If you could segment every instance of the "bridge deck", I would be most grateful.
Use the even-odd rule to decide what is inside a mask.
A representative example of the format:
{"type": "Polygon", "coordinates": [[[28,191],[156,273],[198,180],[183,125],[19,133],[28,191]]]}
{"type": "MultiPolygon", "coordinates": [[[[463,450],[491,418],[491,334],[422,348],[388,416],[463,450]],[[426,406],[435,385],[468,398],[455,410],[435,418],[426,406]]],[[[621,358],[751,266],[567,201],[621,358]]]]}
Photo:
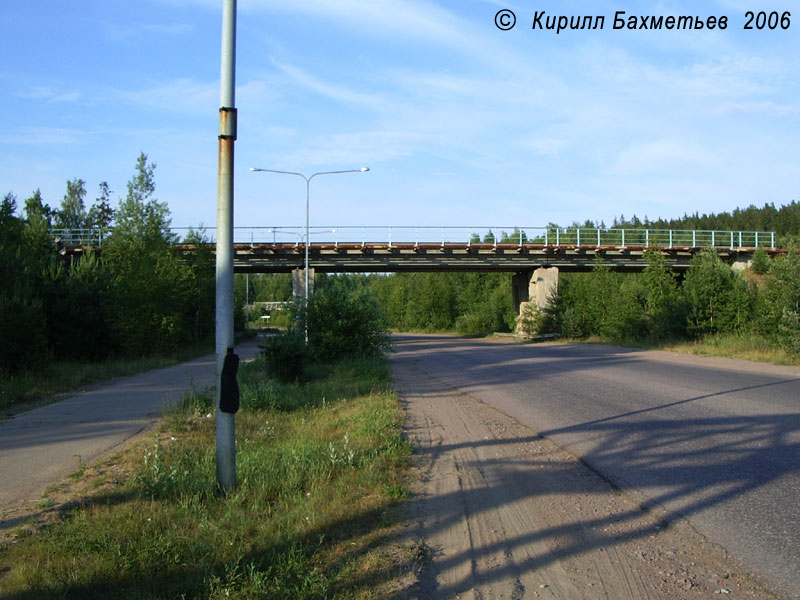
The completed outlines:
{"type": "MultiPolygon", "coordinates": [[[[634,272],[643,270],[646,266],[644,255],[647,249],[659,251],[672,269],[679,271],[688,269],[693,255],[705,248],[713,248],[729,263],[747,261],[758,246],[776,254],[774,232],[630,229],[534,227],[513,229],[510,235],[500,228],[444,227],[399,227],[340,227],[336,228],[258,227],[234,228],[235,268],[237,272],[286,273],[305,265],[305,241],[309,239],[309,265],[319,272],[484,271],[518,272],[544,267],[556,267],[565,272],[590,271],[598,256],[614,270],[634,272]]],[[[66,253],[79,254],[90,249],[101,249],[109,231],[88,230],[52,230],[55,242],[66,253]]],[[[197,246],[185,240],[199,239],[214,248],[214,229],[196,231],[175,229],[170,231],[181,252],[191,253],[197,246]]]]}
{"type": "MultiPolygon", "coordinates": [[[[545,267],[557,267],[563,272],[589,272],[599,257],[614,270],[626,272],[641,272],[647,265],[643,254],[649,249],[642,246],[558,246],[539,244],[447,243],[356,243],[314,244],[309,247],[309,266],[319,272],[364,272],[489,271],[516,272],[545,267]]],[[[236,272],[267,273],[289,272],[304,266],[305,248],[304,244],[255,243],[251,244],[235,244],[234,263],[236,272]]],[[[693,255],[703,248],[682,246],[665,249],[649,248],[661,252],[670,268],[679,271],[688,269],[693,255]]],[[[732,263],[741,257],[749,257],[756,248],[716,248],[722,259],[732,263]]],[[[182,245],[183,252],[191,252],[196,246],[182,245]]]]}

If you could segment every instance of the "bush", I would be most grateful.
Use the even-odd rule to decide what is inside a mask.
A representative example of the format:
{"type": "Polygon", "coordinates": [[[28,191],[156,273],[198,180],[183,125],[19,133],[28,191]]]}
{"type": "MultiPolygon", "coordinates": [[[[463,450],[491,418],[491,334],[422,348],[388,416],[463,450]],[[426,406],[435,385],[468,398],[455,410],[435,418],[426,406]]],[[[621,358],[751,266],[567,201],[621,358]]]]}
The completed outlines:
{"type": "Polygon", "coordinates": [[[714,250],[701,252],[693,257],[691,266],[686,276],[683,287],[688,309],[687,329],[689,334],[698,337],[709,334],[741,331],[749,323],[750,309],[750,300],[744,279],[729,266],[722,262],[714,250]]]}
{"type": "Polygon", "coordinates": [[[560,315],[560,323],[562,335],[568,338],[583,338],[589,336],[591,331],[591,326],[587,319],[586,314],[572,306],[567,306],[560,315]]]}
{"type": "Polygon", "coordinates": [[[791,250],[787,255],[778,258],[772,262],[769,274],[764,277],[763,288],[759,293],[758,328],[759,332],[773,342],[790,351],[800,351],[797,329],[795,325],[797,316],[800,312],[800,253],[791,250]]]}
{"type": "Polygon", "coordinates": [[[800,315],[798,312],[785,308],[781,316],[779,327],[779,340],[781,344],[789,353],[800,354],[800,315]]]}
{"type": "Polygon", "coordinates": [[[766,250],[762,247],[758,247],[755,251],[752,258],[751,267],[754,273],[762,275],[768,273],[770,266],[770,260],[766,250]]]}
{"type": "Polygon", "coordinates": [[[331,286],[318,291],[310,300],[306,309],[300,302],[293,307],[294,326],[282,334],[268,338],[261,346],[267,371],[281,382],[296,382],[308,379],[313,375],[310,362],[313,357],[318,363],[334,363],[346,358],[373,357],[390,348],[391,342],[385,316],[372,295],[362,290],[349,290],[341,286],[331,286]],[[308,343],[304,340],[307,323],[308,343]]]}
{"type": "Polygon", "coordinates": [[[538,306],[534,303],[529,302],[522,305],[521,314],[519,320],[519,328],[520,332],[529,337],[548,333],[552,325],[550,317],[545,311],[540,310],[538,306]]]}
{"type": "Polygon", "coordinates": [[[43,305],[40,298],[30,298],[15,294],[0,293],[0,329],[3,333],[3,339],[0,345],[0,374],[16,374],[47,358],[47,341],[43,305]]]}
{"type": "Polygon", "coordinates": [[[299,381],[304,378],[306,364],[310,355],[309,349],[305,343],[302,332],[294,331],[289,331],[282,334],[267,338],[260,346],[263,354],[267,372],[282,382],[292,382],[299,381]]]}
{"type": "Polygon", "coordinates": [[[602,334],[618,342],[628,342],[642,339],[646,337],[648,332],[648,325],[646,314],[647,289],[642,277],[627,277],[623,276],[616,295],[614,304],[606,321],[602,334]]]}
{"type": "Polygon", "coordinates": [[[363,290],[351,291],[333,286],[316,293],[310,300],[306,312],[302,307],[298,307],[300,319],[298,329],[307,324],[309,347],[314,357],[324,362],[334,362],[346,357],[375,356],[390,348],[391,342],[386,318],[374,297],[363,290]]]}
{"type": "Polygon", "coordinates": [[[456,330],[460,335],[469,336],[479,336],[488,333],[482,318],[477,312],[471,311],[472,312],[464,313],[457,317],[454,326],[456,330]]]}

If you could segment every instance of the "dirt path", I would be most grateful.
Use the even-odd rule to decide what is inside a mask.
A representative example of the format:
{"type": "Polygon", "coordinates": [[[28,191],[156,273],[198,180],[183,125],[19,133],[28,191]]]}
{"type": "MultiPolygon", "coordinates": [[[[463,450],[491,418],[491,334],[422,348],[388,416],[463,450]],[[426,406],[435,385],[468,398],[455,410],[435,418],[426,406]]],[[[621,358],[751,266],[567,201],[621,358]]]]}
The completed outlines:
{"type": "Polygon", "coordinates": [[[414,445],[419,484],[412,492],[409,536],[424,540],[431,551],[431,559],[418,575],[418,581],[405,597],[421,598],[506,599],[517,600],[527,598],[639,600],[644,599],[745,598],[776,599],[726,562],[724,554],[681,521],[666,526],[653,511],[646,511],[567,452],[501,412],[436,380],[412,361],[393,362],[395,385],[407,413],[407,434],[414,445]]]}

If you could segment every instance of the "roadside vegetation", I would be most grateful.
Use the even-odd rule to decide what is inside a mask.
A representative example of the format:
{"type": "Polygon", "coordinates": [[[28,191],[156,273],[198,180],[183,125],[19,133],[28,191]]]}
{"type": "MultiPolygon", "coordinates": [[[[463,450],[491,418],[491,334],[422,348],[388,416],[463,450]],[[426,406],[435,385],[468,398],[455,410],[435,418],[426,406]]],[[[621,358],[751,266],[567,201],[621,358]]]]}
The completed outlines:
{"type": "MultiPolygon", "coordinates": [[[[16,197],[9,192],[0,203],[0,331],[0,412],[17,403],[137,369],[139,360],[144,358],[143,367],[182,355],[184,347],[205,343],[207,348],[213,348],[214,318],[214,263],[211,249],[201,247],[193,254],[177,254],[175,247],[176,238],[170,231],[169,207],[155,198],[155,167],[143,152],[138,158],[125,195],[114,210],[108,183],[101,183],[97,201],[87,210],[85,182],[79,179],[69,180],[60,206],[54,209],[45,203],[38,189],[18,207],[16,197]],[[61,252],[63,243],[50,233],[53,228],[82,229],[102,237],[101,254],[87,244],[80,259],[61,252]]],[[[202,230],[189,232],[186,242],[204,241],[202,230]]],[[[242,312],[238,310],[239,325],[243,325],[242,312]]]]}
{"type": "MultiPolygon", "coordinates": [[[[390,391],[388,362],[383,354],[387,338],[377,306],[369,297],[336,291],[317,294],[307,311],[311,344],[300,361],[299,375],[277,376],[270,365],[270,351],[296,342],[298,331],[290,331],[270,342],[265,355],[240,369],[241,408],[236,418],[238,487],[225,498],[218,493],[215,470],[215,429],[211,396],[195,393],[185,397],[180,407],[167,417],[159,434],[112,461],[117,465],[130,463],[125,472],[99,476],[90,468],[77,474],[91,491],[78,502],[62,507],[59,520],[33,533],[35,525],[22,526],[0,552],[0,586],[2,598],[384,598],[422,555],[419,548],[390,541],[400,524],[398,502],[405,497],[404,470],[411,447],[401,434],[401,413],[395,395],[390,391]],[[369,316],[370,325],[356,335],[358,352],[328,345],[322,331],[334,331],[341,323],[369,316]]],[[[46,497],[40,504],[55,512],[46,497]]]]}
{"type": "Polygon", "coordinates": [[[696,340],[659,344],[658,349],[680,353],[741,359],[778,365],[795,366],[800,365],[800,353],[777,347],[766,339],[758,335],[735,333],[731,334],[720,334],[696,340]]]}
{"type": "Polygon", "coordinates": [[[155,369],[167,367],[213,351],[211,344],[207,342],[200,342],[167,354],[137,358],[114,357],[101,361],[71,360],[45,361],[34,369],[30,369],[4,376],[0,389],[0,418],[49,402],[58,400],[60,394],[67,393],[119,377],[131,375],[155,369]]]}
{"type": "Polygon", "coordinates": [[[642,275],[616,274],[599,262],[590,274],[566,275],[560,278],[558,293],[545,311],[529,314],[532,329],[538,333],[556,332],[573,339],[590,339],[703,354],[744,358],[796,365],[800,359],[800,253],[795,245],[785,254],[771,259],[759,251],[751,267],[742,273],[725,264],[712,250],[696,254],[682,282],[665,267],[659,254],[651,254],[648,258],[649,265],[642,275]]]}

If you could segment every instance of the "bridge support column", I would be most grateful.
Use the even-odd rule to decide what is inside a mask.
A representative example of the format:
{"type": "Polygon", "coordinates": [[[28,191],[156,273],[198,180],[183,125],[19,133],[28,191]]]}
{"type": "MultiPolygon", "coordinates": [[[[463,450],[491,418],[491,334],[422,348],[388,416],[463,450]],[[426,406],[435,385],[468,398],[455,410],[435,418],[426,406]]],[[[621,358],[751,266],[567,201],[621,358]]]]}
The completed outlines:
{"type": "Polygon", "coordinates": [[[514,308],[517,313],[520,313],[522,304],[528,302],[529,298],[529,287],[533,275],[533,271],[529,271],[517,272],[512,278],[512,286],[513,302],[514,308]]]}
{"type": "Polygon", "coordinates": [[[752,265],[752,255],[747,255],[745,256],[739,256],[734,259],[731,265],[734,270],[739,271],[744,271],[752,265]]]}
{"type": "MultiPolygon", "coordinates": [[[[302,299],[305,295],[305,280],[304,269],[297,268],[292,271],[292,283],[293,299],[302,299]]],[[[314,289],[314,268],[309,268],[309,295],[313,295],[314,289]]]]}
{"type": "Polygon", "coordinates": [[[526,313],[531,308],[541,312],[547,307],[549,299],[557,293],[559,271],[557,267],[543,267],[535,270],[518,273],[512,278],[512,285],[514,297],[514,306],[518,313],[517,333],[530,333],[525,331],[527,325],[522,321],[526,313]]]}

